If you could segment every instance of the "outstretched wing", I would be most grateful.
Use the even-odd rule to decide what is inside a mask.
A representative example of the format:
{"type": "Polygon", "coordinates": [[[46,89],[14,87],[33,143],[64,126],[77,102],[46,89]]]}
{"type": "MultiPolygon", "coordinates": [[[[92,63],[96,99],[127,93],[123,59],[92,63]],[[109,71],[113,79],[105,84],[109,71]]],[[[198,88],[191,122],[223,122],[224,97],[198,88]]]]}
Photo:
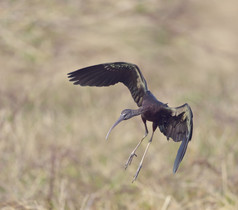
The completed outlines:
{"type": "Polygon", "coordinates": [[[174,164],[173,172],[176,173],[177,170],[185,154],[187,147],[188,144],[192,137],[193,127],[193,114],[191,109],[189,105],[188,104],[184,104],[184,105],[175,108],[165,107],[164,110],[164,115],[163,122],[159,125],[160,131],[168,138],[166,139],[172,138],[175,142],[182,141],[182,142],[177,153],[177,155],[174,164]]]}
{"type": "Polygon", "coordinates": [[[100,64],[80,69],[67,74],[71,81],[73,81],[75,85],[88,86],[97,86],[97,87],[113,85],[120,82],[127,86],[130,91],[133,98],[137,105],[141,106],[143,97],[148,89],[147,88],[147,83],[138,67],[134,64],[127,63],[123,62],[117,62],[111,63],[100,64]]]}

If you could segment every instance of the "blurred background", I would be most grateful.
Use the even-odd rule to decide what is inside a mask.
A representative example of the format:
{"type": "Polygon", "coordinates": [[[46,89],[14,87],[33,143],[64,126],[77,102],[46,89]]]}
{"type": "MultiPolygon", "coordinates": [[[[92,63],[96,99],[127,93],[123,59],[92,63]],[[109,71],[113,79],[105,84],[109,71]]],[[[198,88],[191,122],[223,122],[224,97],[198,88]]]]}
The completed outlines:
{"type": "MultiPolygon", "coordinates": [[[[0,61],[1,65],[0,91],[0,208],[23,209],[115,209],[194,209],[238,209],[238,94],[238,51],[238,3],[234,0],[226,1],[214,1],[185,0],[175,1],[149,0],[116,1],[104,0],[93,1],[59,0],[10,1],[2,0],[0,4],[0,61]],[[86,66],[114,61],[123,61],[137,64],[146,78],[149,88],[159,100],[172,106],[178,106],[188,102],[192,108],[194,115],[194,135],[178,171],[174,176],[172,168],[179,144],[167,140],[158,130],[155,134],[154,139],[136,183],[131,183],[146,145],[146,139],[139,150],[130,167],[125,171],[124,165],[129,155],[144,134],[144,125],[139,117],[124,122],[115,129],[106,143],[105,138],[108,130],[124,108],[137,108],[128,90],[121,84],[107,88],[95,88],[74,86],[67,80],[67,73],[86,66]]],[[[151,123],[148,127],[151,135],[151,123]]]]}

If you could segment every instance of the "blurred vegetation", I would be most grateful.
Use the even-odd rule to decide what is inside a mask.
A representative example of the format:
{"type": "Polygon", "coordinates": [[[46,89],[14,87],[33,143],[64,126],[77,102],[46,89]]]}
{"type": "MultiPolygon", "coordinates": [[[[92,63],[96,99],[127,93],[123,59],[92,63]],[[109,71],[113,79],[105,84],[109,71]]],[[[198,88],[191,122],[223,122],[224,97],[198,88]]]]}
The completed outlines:
{"type": "Polygon", "coordinates": [[[58,0],[10,1],[2,0],[0,4],[0,60],[1,64],[0,91],[0,205],[2,209],[88,209],[199,209],[238,209],[238,142],[238,95],[237,47],[238,43],[238,26],[235,21],[238,17],[237,2],[233,0],[228,2],[188,0],[176,1],[148,0],[117,1],[103,0],[94,1],[58,0]],[[131,182],[146,144],[142,146],[138,152],[138,156],[126,172],[123,167],[131,151],[145,132],[139,117],[125,122],[113,131],[108,142],[105,141],[105,134],[123,109],[136,107],[127,89],[121,85],[105,88],[87,88],[77,87],[68,82],[66,73],[85,66],[111,61],[123,61],[135,63],[140,67],[153,93],[162,101],[174,107],[188,102],[194,111],[194,135],[184,159],[176,175],[172,173],[173,162],[179,145],[171,141],[167,142],[165,137],[157,131],[140,175],[135,183],[131,182]]]}

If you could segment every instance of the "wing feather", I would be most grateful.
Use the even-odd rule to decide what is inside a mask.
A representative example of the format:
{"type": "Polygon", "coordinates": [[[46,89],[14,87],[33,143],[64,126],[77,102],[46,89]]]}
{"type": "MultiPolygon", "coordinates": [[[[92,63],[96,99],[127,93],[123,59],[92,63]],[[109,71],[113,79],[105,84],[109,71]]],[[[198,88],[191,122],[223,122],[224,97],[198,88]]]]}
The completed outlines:
{"type": "Polygon", "coordinates": [[[139,68],[134,64],[127,63],[123,62],[117,62],[113,63],[108,63],[100,64],[80,69],[70,73],[68,73],[69,81],[74,82],[72,83],[76,85],[87,86],[97,86],[97,87],[114,85],[119,82],[123,83],[129,90],[134,100],[138,106],[142,106],[142,99],[148,89],[147,88],[147,84],[139,68]]]}
{"type": "Polygon", "coordinates": [[[182,142],[177,153],[177,155],[174,164],[173,172],[176,173],[177,170],[186,152],[187,146],[192,137],[193,127],[193,114],[191,109],[189,105],[185,104],[177,108],[164,107],[164,117],[162,121],[159,126],[160,130],[167,138],[167,139],[171,138],[176,142],[182,141],[182,142]]]}

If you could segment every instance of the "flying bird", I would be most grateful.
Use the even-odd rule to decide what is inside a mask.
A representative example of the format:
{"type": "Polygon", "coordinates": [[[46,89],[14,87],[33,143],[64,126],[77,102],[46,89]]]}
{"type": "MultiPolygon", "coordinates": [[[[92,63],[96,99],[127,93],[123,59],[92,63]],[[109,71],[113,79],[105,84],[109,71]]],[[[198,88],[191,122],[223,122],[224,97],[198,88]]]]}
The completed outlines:
{"type": "Polygon", "coordinates": [[[172,139],[176,142],[181,142],[173,167],[173,172],[175,174],[186,152],[188,144],[192,137],[193,127],[193,114],[190,107],[186,102],[184,105],[177,107],[170,107],[166,104],[159,101],[156,98],[149,90],[145,79],[137,65],[124,62],[115,62],[113,63],[108,63],[100,64],[76,70],[68,74],[69,79],[73,82],[74,85],[103,87],[104,86],[110,86],[120,82],[124,84],[130,91],[131,95],[138,107],[138,109],[126,109],[122,111],[119,118],[110,129],[106,136],[107,139],[113,128],[123,121],[131,118],[140,115],[145,128],[145,133],[143,137],[139,142],[131,153],[125,165],[125,169],[130,165],[134,157],[138,148],[148,134],[147,121],[152,122],[152,134],[149,140],[132,182],[136,180],[141,169],[146,155],[153,138],[154,133],[157,128],[167,137],[167,140],[172,139]]]}

